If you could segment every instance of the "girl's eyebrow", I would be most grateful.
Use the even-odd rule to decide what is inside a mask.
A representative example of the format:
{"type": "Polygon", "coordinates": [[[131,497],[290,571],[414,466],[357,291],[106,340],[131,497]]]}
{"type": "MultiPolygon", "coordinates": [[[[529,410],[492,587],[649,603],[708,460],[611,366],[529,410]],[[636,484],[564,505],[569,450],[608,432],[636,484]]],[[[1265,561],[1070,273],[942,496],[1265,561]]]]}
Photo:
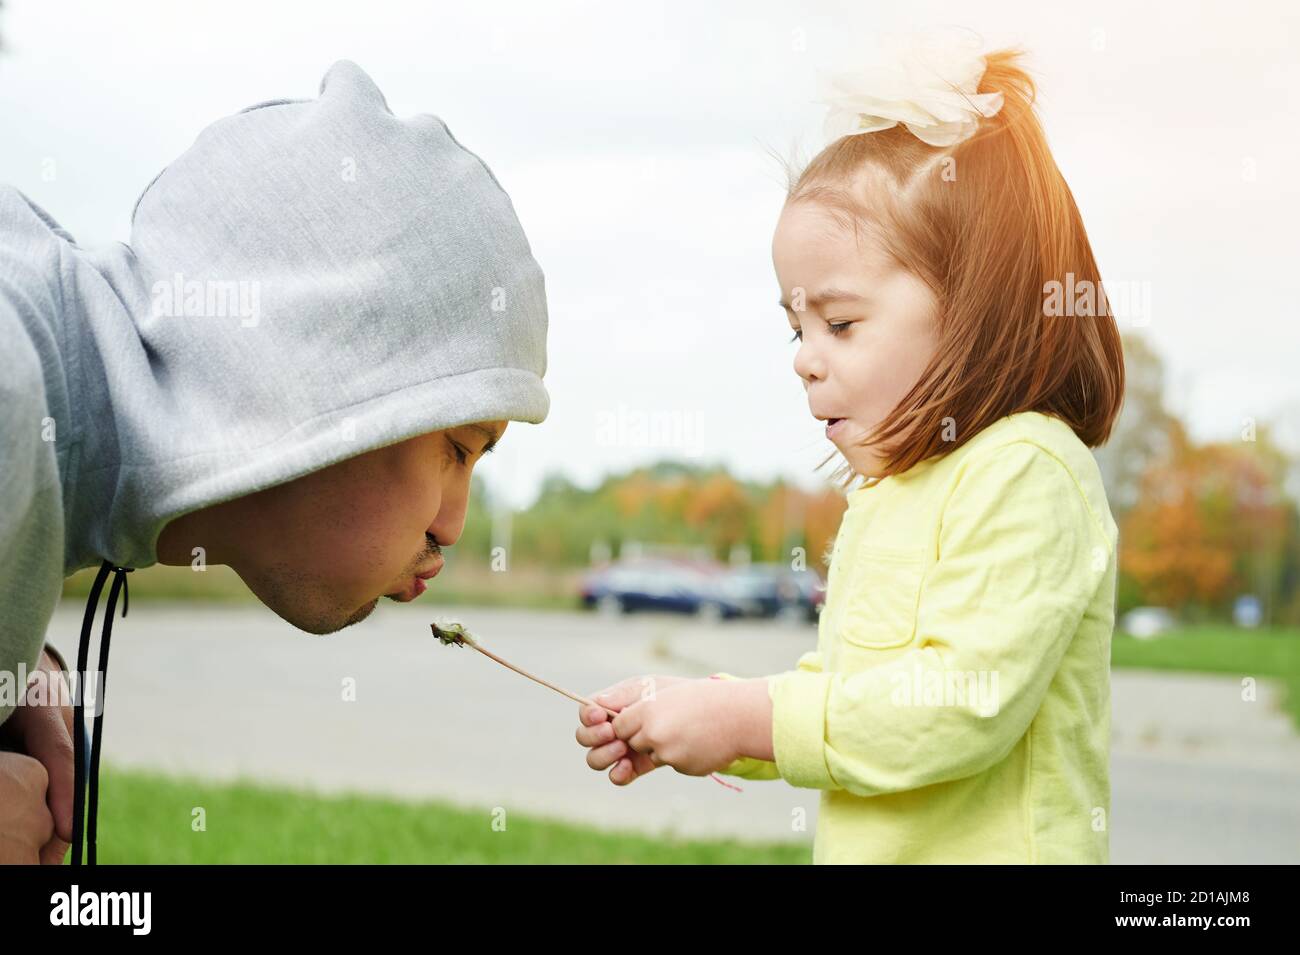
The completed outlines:
{"type": "MultiPolygon", "coordinates": [[[[864,301],[864,296],[849,291],[833,288],[828,288],[805,298],[805,303],[808,308],[819,308],[823,305],[837,302],[856,301],[864,301]]],[[[779,306],[788,311],[792,310],[788,301],[783,297],[778,302],[779,306]]]]}

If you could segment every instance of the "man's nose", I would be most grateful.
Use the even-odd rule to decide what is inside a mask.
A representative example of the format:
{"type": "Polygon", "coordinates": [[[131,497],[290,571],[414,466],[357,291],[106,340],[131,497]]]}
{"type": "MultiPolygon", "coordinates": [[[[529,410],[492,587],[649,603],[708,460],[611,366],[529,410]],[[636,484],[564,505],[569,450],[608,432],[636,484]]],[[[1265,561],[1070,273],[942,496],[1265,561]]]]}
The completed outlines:
{"type": "Polygon", "coordinates": [[[437,516],[427,531],[440,546],[451,546],[456,543],[463,532],[466,518],[469,490],[469,481],[457,482],[458,487],[444,487],[437,516]]]}

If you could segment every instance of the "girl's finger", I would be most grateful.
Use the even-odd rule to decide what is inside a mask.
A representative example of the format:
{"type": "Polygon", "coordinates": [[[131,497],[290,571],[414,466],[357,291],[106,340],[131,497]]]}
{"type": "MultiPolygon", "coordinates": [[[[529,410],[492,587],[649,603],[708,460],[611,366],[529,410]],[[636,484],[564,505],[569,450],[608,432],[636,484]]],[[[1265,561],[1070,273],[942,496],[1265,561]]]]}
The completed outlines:
{"type": "Polygon", "coordinates": [[[593,707],[582,703],[579,715],[580,721],[583,725],[588,727],[597,725],[610,719],[610,715],[606,710],[599,707],[593,707]]]}
{"type": "Polygon", "coordinates": [[[627,785],[656,768],[643,754],[631,753],[630,758],[626,757],[619,760],[611,769],[609,777],[615,785],[627,785]]]}
{"type": "Polygon", "coordinates": [[[645,718],[645,703],[635,703],[625,709],[621,710],[610,723],[619,739],[629,740],[638,735],[641,731],[645,718]]]}
{"type": "Polygon", "coordinates": [[[637,678],[630,678],[587,694],[587,699],[593,699],[620,695],[624,687],[637,678]]]}
{"type": "Polygon", "coordinates": [[[643,754],[632,752],[626,757],[619,760],[610,771],[610,781],[617,785],[626,785],[658,767],[643,754]]]}
{"type": "Polygon", "coordinates": [[[614,741],[617,737],[610,723],[602,721],[591,725],[584,725],[579,727],[575,734],[577,742],[584,747],[593,747],[614,741]]]}
{"type": "Polygon", "coordinates": [[[648,738],[647,734],[639,727],[628,727],[633,731],[619,733],[619,738],[628,744],[629,749],[648,761],[647,753],[653,749],[653,745],[648,738]]]}
{"type": "Polygon", "coordinates": [[[642,676],[627,679],[595,694],[591,697],[596,703],[610,708],[619,711],[641,700],[647,694],[647,687],[652,687],[654,683],[654,678],[649,676],[642,676]]]}
{"type": "Polygon", "coordinates": [[[626,745],[622,741],[616,740],[610,743],[591,749],[587,755],[587,763],[594,770],[603,770],[610,767],[626,756],[628,751],[626,745]]]}
{"type": "Polygon", "coordinates": [[[611,769],[609,775],[610,780],[616,785],[626,785],[633,781],[637,775],[633,767],[631,760],[625,759],[620,759],[611,769]]]}

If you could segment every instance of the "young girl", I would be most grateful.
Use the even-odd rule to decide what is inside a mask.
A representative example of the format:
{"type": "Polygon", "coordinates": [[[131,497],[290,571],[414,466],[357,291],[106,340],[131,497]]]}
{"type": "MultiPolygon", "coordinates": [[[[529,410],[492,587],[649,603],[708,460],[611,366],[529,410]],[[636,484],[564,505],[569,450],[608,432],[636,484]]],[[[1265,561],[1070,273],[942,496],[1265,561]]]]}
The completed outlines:
{"type": "Polygon", "coordinates": [[[946,55],[904,65],[895,79],[838,77],[829,123],[839,135],[793,181],[772,246],[786,315],[799,345],[793,365],[806,387],[809,408],[845,460],[847,507],[832,553],[817,650],[803,655],[794,670],[759,679],[632,678],[596,696],[619,716],[583,706],[577,741],[590,748],[587,762],[621,786],[662,764],[694,776],[716,772],[822,790],[814,862],[1107,862],[1109,820],[1109,664],[1116,576],[1116,529],[1090,448],[1105,442],[1121,402],[1124,377],[1119,331],[1106,310],[1096,263],[1072,195],[1052,158],[1033,108],[1034,86],[1011,51],[982,56],[954,47],[946,55]]]}

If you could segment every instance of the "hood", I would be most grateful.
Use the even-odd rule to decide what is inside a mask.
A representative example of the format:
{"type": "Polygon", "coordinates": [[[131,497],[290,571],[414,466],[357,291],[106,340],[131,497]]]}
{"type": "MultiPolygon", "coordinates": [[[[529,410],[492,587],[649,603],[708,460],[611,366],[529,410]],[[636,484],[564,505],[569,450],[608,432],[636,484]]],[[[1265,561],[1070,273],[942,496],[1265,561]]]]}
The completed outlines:
{"type": "Polygon", "coordinates": [[[543,384],[547,322],[544,281],[509,199],[486,164],[459,144],[437,116],[396,118],[373,82],[357,65],[342,60],[327,71],[316,99],[265,102],[214,123],[146,188],[133,210],[131,243],[84,251],[31,203],[26,205],[49,239],[37,245],[61,278],[57,324],[47,336],[57,346],[65,389],[49,387],[63,461],[66,573],[107,560],[126,568],[156,564],[156,541],[166,523],[182,514],[276,485],[361,453],[432,431],[484,420],[543,421],[550,403],[543,384]]]}

